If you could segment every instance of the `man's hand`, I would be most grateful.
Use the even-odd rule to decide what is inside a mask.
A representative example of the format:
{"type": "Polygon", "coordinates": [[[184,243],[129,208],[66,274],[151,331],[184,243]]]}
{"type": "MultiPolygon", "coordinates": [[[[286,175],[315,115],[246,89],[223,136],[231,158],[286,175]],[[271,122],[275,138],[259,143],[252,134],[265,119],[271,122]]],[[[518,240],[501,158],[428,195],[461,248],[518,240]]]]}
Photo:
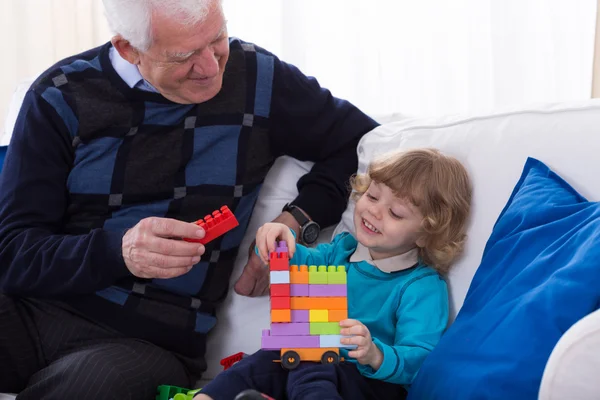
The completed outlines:
{"type": "Polygon", "coordinates": [[[383,361],[383,354],[374,343],[367,327],[359,321],[354,319],[347,319],[340,322],[341,329],[340,334],[344,336],[353,336],[349,338],[342,338],[341,343],[345,345],[356,345],[357,348],[348,352],[348,356],[356,359],[361,365],[369,365],[377,372],[383,361]]]}
{"type": "Polygon", "coordinates": [[[185,238],[202,238],[205,234],[204,230],[192,223],[164,218],[150,217],[142,220],[125,234],[122,241],[122,253],[127,267],[134,276],[142,278],[157,278],[164,279],[176,277],[185,274],[196,264],[200,261],[200,256],[204,254],[205,249],[203,245],[198,243],[190,243],[180,239],[185,238]]]}
{"type": "MultiPolygon", "coordinates": [[[[266,295],[269,290],[269,270],[261,260],[254,252],[255,242],[250,245],[248,261],[240,277],[234,286],[234,290],[240,295],[253,297],[266,295]]],[[[284,224],[298,233],[299,229],[299,225],[293,216],[289,212],[284,212],[272,222],[279,222],[284,224]]]]}

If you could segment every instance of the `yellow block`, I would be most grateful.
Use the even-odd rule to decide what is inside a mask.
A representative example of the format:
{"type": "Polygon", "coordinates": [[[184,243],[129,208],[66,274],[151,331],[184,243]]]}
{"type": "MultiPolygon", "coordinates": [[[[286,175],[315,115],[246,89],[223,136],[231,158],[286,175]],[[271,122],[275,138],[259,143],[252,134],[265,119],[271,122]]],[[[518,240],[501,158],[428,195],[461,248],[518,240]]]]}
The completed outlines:
{"type": "Polygon", "coordinates": [[[329,319],[328,310],[316,310],[312,309],[310,310],[309,311],[309,322],[329,322],[328,317],[329,319]]]}

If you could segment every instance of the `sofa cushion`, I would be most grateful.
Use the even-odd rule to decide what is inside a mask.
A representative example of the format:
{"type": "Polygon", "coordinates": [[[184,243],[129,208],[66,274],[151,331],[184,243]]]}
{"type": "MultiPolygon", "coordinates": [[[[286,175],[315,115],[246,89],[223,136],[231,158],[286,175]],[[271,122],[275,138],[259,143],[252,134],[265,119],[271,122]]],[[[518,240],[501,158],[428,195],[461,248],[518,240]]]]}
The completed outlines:
{"type": "Polygon", "coordinates": [[[5,156],[6,156],[7,146],[0,146],[0,174],[2,172],[5,156]]]}
{"type": "Polygon", "coordinates": [[[548,358],[560,337],[577,321],[597,309],[600,299],[600,203],[588,201],[542,162],[529,158],[513,192],[497,221],[486,245],[481,263],[472,282],[463,305],[455,321],[423,365],[412,387],[410,399],[445,399],[450,392],[457,398],[497,399],[537,398],[541,377],[548,358]]]}

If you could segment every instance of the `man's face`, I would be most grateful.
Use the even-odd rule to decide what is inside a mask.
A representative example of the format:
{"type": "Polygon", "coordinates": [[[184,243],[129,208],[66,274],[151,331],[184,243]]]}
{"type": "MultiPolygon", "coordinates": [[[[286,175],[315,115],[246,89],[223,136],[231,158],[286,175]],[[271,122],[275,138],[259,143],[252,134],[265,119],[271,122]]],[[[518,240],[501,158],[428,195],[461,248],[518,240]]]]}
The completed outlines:
{"type": "Polygon", "coordinates": [[[229,44],[225,20],[219,1],[214,1],[205,19],[193,26],[185,26],[180,24],[173,18],[167,18],[155,12],[152,17],[153,37],[152,46],[145,52],[139,52],[138,68],[143,77],[149,82],[165,97],[176,103],[185,104],[195,104],[205,102],[216,96],[222,86],[224,70],[229,56],[229,44]]]}

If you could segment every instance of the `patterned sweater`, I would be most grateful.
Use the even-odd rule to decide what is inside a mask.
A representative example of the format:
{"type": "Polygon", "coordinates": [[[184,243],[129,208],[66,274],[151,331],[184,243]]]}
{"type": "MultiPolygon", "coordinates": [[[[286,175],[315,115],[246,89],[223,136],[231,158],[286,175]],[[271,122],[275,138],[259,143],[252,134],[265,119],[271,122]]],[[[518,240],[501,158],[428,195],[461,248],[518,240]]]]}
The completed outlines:
{"type": "Polygon", "coordinates": [[[361,136],[377,124],[348,102],[336,98],[300,71],[257,46],[232,38],[229,43],[231,52],[220,93],[205,103],[190,105],[175,104],[159,94],[130,88],[118,75],[109,61],[110,43],[59,62],[41,75],[27,93],[15,128],[0,181],[0,290],[13,295],[42,297],[58,301],[129,336],[147,340],[171,350],[200,358],[205,352],[205,336],[216,323],[215,305],[226,296],[235,257],[265,177],[277,157],[284,155],[315,162],[313,169],[298,182],[299,196],[294,201],[323,226],[332,225],[340,216],[347,202],[347,180],[357,167],[356,145],[361,136]],[[154,216],[193,221],[226,204],[234,212],[241,225],[208,245],[201,261],[186,275],[167,280],[135,278],[126,267],[120,250],[125,231],[145,217],[154,216]]]}

